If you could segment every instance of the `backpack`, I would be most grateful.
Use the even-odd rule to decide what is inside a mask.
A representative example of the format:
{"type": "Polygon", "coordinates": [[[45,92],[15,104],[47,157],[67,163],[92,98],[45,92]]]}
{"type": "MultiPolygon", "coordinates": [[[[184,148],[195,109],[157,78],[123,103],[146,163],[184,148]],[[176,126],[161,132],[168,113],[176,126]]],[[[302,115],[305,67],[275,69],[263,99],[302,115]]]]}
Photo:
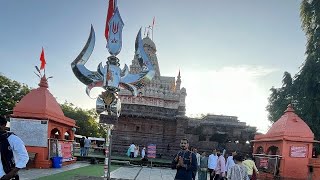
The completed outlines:
{"type": "Polygon", "coordinates": [[[1,159],[4,171],[6,172],[4,173],[9,173],[14,167],[15,169],[15,163],[12,150],[8,140],[8,137],[15,133],[9,132],[0,135],[0,145],[1,159]]]}

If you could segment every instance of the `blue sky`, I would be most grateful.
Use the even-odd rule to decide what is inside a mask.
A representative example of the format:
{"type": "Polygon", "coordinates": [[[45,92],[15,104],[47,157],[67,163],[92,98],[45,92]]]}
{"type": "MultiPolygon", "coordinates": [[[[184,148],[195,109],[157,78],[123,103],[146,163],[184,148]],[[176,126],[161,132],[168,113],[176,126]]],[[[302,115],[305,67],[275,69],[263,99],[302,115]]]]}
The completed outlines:
{"type": "MultiPolygon", "coordinates": [[[[265,109],[270,88],[273,86],[280,87],[283,73],[287,71],[295,75],[304,60],[306,39],[302,31],[299,15],[300,1],[285,0],[281,1],[275,0],[262,1],[250,0],[234,1],[203,0],[199,1],[189,0],[164,0],[160,1],[140,0],[118,0],[118,6],[125,25],[123,31],[123,45],[119,56],[122,68],[125,63],[130,65],[134,54],[134,41],[139,28],[150,25],[155,15],[154,40],[157,47],[157,55],[162,76],[176,76],[180,68],[182,77],[182,84],[187,90],[187,114],[191,116],[203,113],[225,114],[238,116],[240,120],[257,127],[262,133],[267,131],[269,124],[265,109]]],[[[70,65],[82,49],[89,35],[91,23],[95,29],[96,35],[96,43],[94,51],[86,66],[93,71],[100,62],[105,62],[109,55],[107,50],[104,36],[105,22],[108,0],[67,0],[44,1],[36,0],[21,1],[15,0],[1,0],[0,5],[0,72],[10,78],[26,84],[32,87],[37,87],[39,79],[33,74],[34,66],[40,64],[39,58],[42,46],[44,47],[47,64],[46,69],[48,76],[54,76],[49,82],[49,89],[59,102],[69,101],[82,108],[95,108],[95,101],[85,95],[85,86],[78,81],[73,74],[70,65]]]]}

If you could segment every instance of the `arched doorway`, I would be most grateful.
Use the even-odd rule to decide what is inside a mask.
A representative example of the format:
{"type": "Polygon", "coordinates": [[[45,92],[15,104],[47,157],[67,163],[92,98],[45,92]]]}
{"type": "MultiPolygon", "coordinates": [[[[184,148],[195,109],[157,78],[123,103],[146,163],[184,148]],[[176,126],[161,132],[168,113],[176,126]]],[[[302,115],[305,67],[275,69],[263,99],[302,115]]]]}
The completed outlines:
{"type": "Polygon", "coordinates": [[[280,155],[279,150],[280,149],[276,146],[270,146],[267,151],[267,154],[270,155],[280,155]]]}
{"type": "Polygon", "coordinates": [[[70,136],[69,132],[65,132],[64,137],[65,140],[70,140],[70,136]]]}
{"type": "Polygon", "coordinates": [[[57,139],[62,139],[61,136],[61,131],[60,133],[59,129],[55,128],[53,129],[52,129],[50,134],[50,138],[57,139]]]}
{"type": "Polygon", "coordinates": [[[259,154],[264,154],[264,150],[262,146],[259,146],[256,150],[256,152],[254,153],[259,154]]]}

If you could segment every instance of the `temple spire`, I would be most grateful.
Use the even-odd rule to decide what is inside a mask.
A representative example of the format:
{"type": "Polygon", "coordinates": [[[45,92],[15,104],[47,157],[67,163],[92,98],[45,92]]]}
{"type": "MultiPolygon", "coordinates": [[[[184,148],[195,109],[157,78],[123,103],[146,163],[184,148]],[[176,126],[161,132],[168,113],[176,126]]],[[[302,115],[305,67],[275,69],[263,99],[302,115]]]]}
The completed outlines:
{"type": "Polygon", "coordinates": [[[43,75],[40,80],[40,81],[39,85],[38,83],[39,87],[48,88],[48,83],[47,79],[45,75],[43,75]]]}
{"type": "Polygon", "coordinates": [[[181,81],[180,68],[179,71],[177,78],[176,85],[176,90],[180,90],[181,85],[181,81]]]}

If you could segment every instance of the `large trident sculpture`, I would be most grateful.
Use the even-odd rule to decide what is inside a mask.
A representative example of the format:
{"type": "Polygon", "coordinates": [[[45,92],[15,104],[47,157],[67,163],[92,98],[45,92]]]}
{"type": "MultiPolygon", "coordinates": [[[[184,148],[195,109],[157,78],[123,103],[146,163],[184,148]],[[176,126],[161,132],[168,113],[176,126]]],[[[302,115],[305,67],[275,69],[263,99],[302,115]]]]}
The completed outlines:
{"type": "Polygon", "coordinates": [[[121,87],[132,92],[132,95],[137,96],[137,89],[141,88],[153,78],[155,74],[154,68],[149,58],[144,49],[141,34],[141,27],[136,37],[135,46],[136,55],[142,70],[140,73],[134,74],[130,74],[127,64],[121,71],[119,60],[116,56],[119,54],[122,46],[122,31],[124,24],[122,20],[118,9],[116,5],[116,0],[109,0],[109,5],[105,35],[107,40],[107,49],[111,55],[107,59],[106,65],[99,64],[96,71],[91,71],[86,68],[85,64],[88,60],[94,48],[95,40],[95,33],[93,28],[91,25],[91,32],[86,44],[81,52],[75,60],[70,64],[75,75],[81,82],[87,86],[86,91],[87,94],[90,98],[90,92],[93,87],[102,87],[105,91],[100,94],[96,101],[96,110],[99,115],[100,113],[100,120],[106,132],[105,155],[105,159],[104,176],[109,180],[110,176],[111,135],[111,129],[112,131],[114,121],[120,116],[121,104],[118,94],[121,87]],[[107,123],[103,120],[107,119],[107,123]]]}
{"type": "Polygon", "coordinates": [[[91,25],[91,32],[86,44],[81,52],[75,60],[70,64],[75,75],[81,82],[87,86],[86,91],[87,94],[90,98],[90,90],[95,87],[101,87],[106,90],[100,94],[96,101],[96,109],[97,113],[119,118],[121,109],[121,104],[118,94],[121,87],[132,92],[132,95],[137,96],[137,89],[141,88],[153,78],[155,74],[154,68],[149,58],[144,49],[141,34],[141,27],[137,35],[135,43],[135,50],[138,57],[139,63],[142,68],[141,72],[137,74],[130,74],[126,64],[122,70],[120,68],[119,59],[116,57],[120,52],[122,45],[122,31],[124,24],[122,20],[116,4],[114,4],[114,10],[111,18],[107,24],[109,30],[107,35],[106,33],[107,44],[107,48],[111,56],[109,56],[105,66],[100,63],[97,68],[97,71],[91,71],[86,68],[85,64],[88,60],[94,48],[95,40],[95,33],[93,28],[91,25]]]}

